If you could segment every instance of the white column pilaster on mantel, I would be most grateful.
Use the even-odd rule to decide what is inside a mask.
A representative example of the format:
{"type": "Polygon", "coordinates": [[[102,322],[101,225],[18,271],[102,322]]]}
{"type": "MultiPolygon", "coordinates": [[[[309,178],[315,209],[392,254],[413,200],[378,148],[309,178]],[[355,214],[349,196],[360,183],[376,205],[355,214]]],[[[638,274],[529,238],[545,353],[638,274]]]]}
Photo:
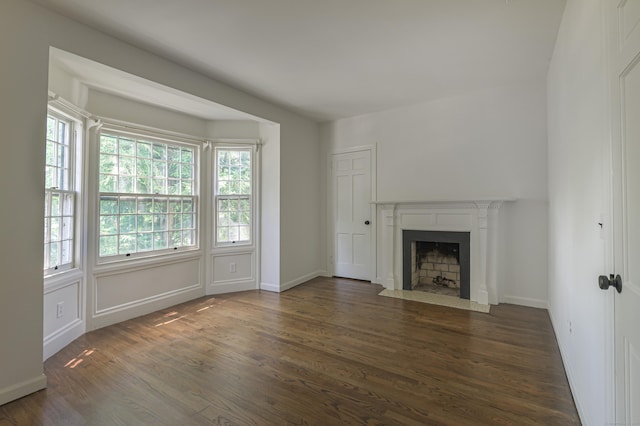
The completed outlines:
{"type": "Polygon", "coordinates": [[[478,264],[480,268],[477,295],[477,302],[485,305],[489,304],[489,294],[487,286],[487,250],[488,246],[487,242],[488,212],[488,208],[491,202],[481,201],[476,201],[475,203],[478,210],[477,214],[478,228],[478,236],[480,247],[480,258],[478,264]]]}
{"type": "Polygon", "coordinates": [[[498,243],[498,212],[503,203],[502,201],[494,201],[488,206],[487,225],[487,248],[488,258],[486,263],[487,265],[487,287],[489,299],[489,303],[495,305],[499,304],[499,294],[497,273],[498,243]]]}
{"type": "Polygon", "coordinates": [[[383,231],[383,260],[384,258],[383,269],[384,285],[386,289],[395,290],[394,258],[395,236],[395,214],[396,204],[382,204],[381,208],[383,231]]]}
{"type": "Polygon", "coordinates": [[[497,271],[497,216],[498,210],[504,201],[476,201],[475,203],[478,210],[478,223],[480,251],[481,258],[479,264],[481,270],[479,275],[480,279],[477,296],[479,304],[498,304],[497,271]]]}

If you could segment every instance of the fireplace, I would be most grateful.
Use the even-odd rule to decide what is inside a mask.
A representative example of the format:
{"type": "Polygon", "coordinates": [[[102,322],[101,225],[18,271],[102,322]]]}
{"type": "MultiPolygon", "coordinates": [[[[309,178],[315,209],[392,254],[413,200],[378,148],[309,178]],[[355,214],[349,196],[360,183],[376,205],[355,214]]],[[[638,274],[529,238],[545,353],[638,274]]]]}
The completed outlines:
{"type": "Polygon", "coordinates": [[[402,230],[403,257],[403,290],[415,290],[422,289],[443,294],[454,295],[464,299],[470,299],[470,232],[464,232],[402,230]]]}

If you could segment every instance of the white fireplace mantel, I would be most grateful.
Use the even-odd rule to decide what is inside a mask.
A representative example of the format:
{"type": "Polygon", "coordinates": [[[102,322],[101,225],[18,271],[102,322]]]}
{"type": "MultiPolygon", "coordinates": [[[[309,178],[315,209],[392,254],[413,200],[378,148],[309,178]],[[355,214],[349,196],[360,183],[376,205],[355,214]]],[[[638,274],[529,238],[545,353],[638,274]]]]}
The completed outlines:
{"type": "Polygon", "coordinates": [[[470,294],[471,300],[481,304],[498,304],[497,267],[497,212],[504,202],[515,201],[511,198],[486,198],[473,200],[405,201],[377,201],[371,204],[377,205],[377,214],[380,219],[382,238],[382,249],[380,270],[383,284],[388,290],[402,289],[402,230],[470,232],[470,294]]]}

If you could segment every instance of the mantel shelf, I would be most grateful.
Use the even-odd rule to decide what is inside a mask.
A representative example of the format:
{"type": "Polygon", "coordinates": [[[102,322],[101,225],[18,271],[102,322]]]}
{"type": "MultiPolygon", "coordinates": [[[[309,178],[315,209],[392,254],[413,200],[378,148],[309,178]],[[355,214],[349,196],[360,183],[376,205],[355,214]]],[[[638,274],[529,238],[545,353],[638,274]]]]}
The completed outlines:
{"type": "Polygon", "coordinates": [[[516,198],[508,197],[486,197],[484,198],[481,197],[477,198],[464,200],[454,199],[411,200],[378,201],[371,201],[370,204],[379,205],[416,205],[425,204],[429,205],[438,204],[463,204],[483,202],[505,202],[516,201],[516,198]]]}

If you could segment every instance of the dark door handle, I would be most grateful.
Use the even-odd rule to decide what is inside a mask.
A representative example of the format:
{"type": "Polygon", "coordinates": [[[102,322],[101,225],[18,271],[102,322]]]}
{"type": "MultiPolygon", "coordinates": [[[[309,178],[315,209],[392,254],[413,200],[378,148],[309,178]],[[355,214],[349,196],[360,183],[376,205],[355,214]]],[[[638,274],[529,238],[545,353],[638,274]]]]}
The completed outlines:
{"type": "Polygon", "coordinates": [[[369,219],[368,221],[367,219],[364,223],[365,225],[369,225],[370,223],[369,219]]]}
{"type": "Polygon", "coordinates": [[[615,276],[611,273],[610,276],[602,275],[599,278],[599,285],[600,289],[605,290],[609,289],[609,287],[614,287],[620,294],[622,290],[622,279],[619,274],[615,276]]]}

